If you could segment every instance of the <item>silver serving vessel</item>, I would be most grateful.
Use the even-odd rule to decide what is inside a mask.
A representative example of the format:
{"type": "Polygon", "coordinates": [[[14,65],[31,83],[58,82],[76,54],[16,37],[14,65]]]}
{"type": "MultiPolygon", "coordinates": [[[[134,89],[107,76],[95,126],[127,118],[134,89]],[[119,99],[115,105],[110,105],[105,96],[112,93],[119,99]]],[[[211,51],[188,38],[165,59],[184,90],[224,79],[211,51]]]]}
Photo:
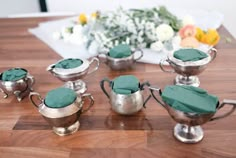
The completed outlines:
{"type": "Polygon", "coordinates": [[[37,108],[39,112],[43,117],[53,128],[54,133],[55,133],[60,136],[63,136],[72,134],[78,131],[80,125],[79,120],[78,120],[81,114],[87,111],[93,106],[94,102],[94,100],[91,94],[77,94],[77,97],[75,101],[71,104],[65,107],[61,108],[51,108],[46,105],[44,100],[40,95],[40,94],[35,92],[31,92],[29,98],[33,105],[37,108]],[[84,103],[84,99],[89,97],[90,101],[89,106],[85,109],[83,109],[84,103]],[[35,95],[39,101],[40,100],[41,104],[37,105],[33,98],[35,95]]]}
{"type": "Polygon", "coordinates": [[[161,96],[161,89],[153,87],[149,87],[152,95],[154,99],[166,109],[171,117],[177,122],[176,126],[174,127],[174,131],[173,133],[176,139],[182,142],[187,143],[195,143],[199,142],[203,139],[204,135],[203,129],[199,126],[210,121],[214,121],[225,117],[228,116],[233,113],[236,108],[236,100],[229,100],[225,99],[222,103],[218,103],[217,107],[216,112],[222,108],[226,105],[232,106],[232,108],[227,112],[221,115],[215,116],[214,117],[215,113],[203,114],[192,113],[188,113],[177,110],[173,108],[169,105],[162,101],[161,101],[155,96],[154,91],[158,92],[159,96],[161,96]]]}
{"type": "Polygon", "coordinates": [[[118,113],[124,115],[131,115],[138,112],[139,111],[143,108],[149,99],[150,99],[151,95],[148,96],[145,100],[143,94],[144,86],[149,86],[149,84],[148,82],[144,82],[144,83],[140,85],[140,90],[138,90],[138,91],[128,95],[120,94],[115,93],[113,90],[110,90],[110,93],[107,92],[105,88],[104,83],[107,82],[111,88],[113,83],[113,82],[106,78],[100,82],[100,86],[105,95],[107,96],[110,102],[112,109],[113,110],[118,113]]]}
{"type": "Polygon", "coordinates": [[[15,95],[17,99],[19,102],[32,91],[33,91],[33,89],[32,87],[35,81],[33,76],[30,75],[26,69],[20,68],[27,72],[27,75],[25,77],[15,81],[3,81],[2,78],[2,72],[0,75],[0,92],[1,92],[5,95],[2,97],[6,98],[10,95],[15,95]]]}
{"type": "Polygon", "coordinates": [[[98,69],[99,65],[99,59],[94,57],[90,61],[85,59],[79,59],[82,60],[82,65],[81,65],[78,67],[70,69],[56,68],[54,68],[55,65],[61,61],[66,60],[64,59],[60,60],[56,63],[48,66],[47,71],[49,71],[56,77],[60,80],[64,82],[66,82],[64,86],[68,88],[70,88],[77,92],[82,93],[84,93],[87,89],[86,83],[82,80],[81,79],[85,77],[85,76],[94,72],[98,69]],[[96,66],[91,70],[89,72],[90,67],[94,61],[95,63],[96,61],[96,66]]]}
{"type": "Polygon", "coordinates": [[[174,57],[174,52],[169,54],[166,60],[162,60],[159,65],[163,72],[176,73],[178,74],[175,79],[174,83],[178,85],[189,85],[197,87],[201,84],[200,83],[199,78],[195,75],[197,75],[204,71],[209,63],[215,59],[217,52],[217,50],[213,48],[211,48],[206,54],[209,56],[201,60],[195,61],[190,61],[184,62],[174,57]],[[165,63],[163,62],[168,62],[169,64],[174,70],[166,70],[163,65],[165,63]]]}
{"type": "Polygon", "coordinates": [[[143,56],[143,51],[141,49],[137,49],[133,51],[132,51],[130,56],[122,58],[114,58],[109,56],[108,53],[109,52],[103,53],[101,53],[97,56],[100,57],[98,58],[105,57],[105,64],[106,64],[113,70],[123,70],[132,68],[137,61],[138,60],[140,60],[143,56]],[[134,57],[136,53],[140,53],[140,56],[136,58],[134,57]]]}

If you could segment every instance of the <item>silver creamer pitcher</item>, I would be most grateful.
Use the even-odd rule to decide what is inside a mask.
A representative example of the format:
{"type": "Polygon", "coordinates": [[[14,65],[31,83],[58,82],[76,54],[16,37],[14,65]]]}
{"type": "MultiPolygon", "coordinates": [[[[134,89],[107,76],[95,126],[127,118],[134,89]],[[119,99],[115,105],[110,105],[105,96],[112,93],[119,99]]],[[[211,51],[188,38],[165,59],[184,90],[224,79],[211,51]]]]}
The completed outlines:
{"type": "Polygon", "coordinates": [[[47,71],[51,72],[55,77],[64,82],[66,82],[65,87],[70,88],[77,92],[82,93],[84,93],[87,89],[86,83],[82,80],[81,79],[90,74],[94,72],[98,69],[99,65],[99,59],[94,57],[90,61],[85,59],[79,59],[82,61],[82,65],[79,66],[75,68],[67,69],[59,68],[55,68],[55,65],[60,62],[64,60],[60,60],[56,63],[48,66],[47,71]],[[91,70],[89,72],[89,70],[91,66],[95,61],[96,63],[95,67],[91,70]]]}

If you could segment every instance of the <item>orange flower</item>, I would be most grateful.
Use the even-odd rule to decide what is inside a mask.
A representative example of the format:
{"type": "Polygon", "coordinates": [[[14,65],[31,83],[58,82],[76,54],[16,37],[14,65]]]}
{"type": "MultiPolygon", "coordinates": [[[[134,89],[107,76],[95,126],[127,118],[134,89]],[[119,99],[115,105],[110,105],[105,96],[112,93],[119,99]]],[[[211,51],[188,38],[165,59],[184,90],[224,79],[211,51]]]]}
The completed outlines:
{"type": "Polygon", "coordinates": [[[184,27],[180,29],[179,34],[182,39],[183,39],[187,37],[194,37],[196,33],[196,29],[194,25],[188,25],[184,26],[184,27]]]}
{"type": "Polygon", "coordinates": [[[87,19],[86,14],[83,14],[83,13],[79,15],[78,22],[83,25],[87,23],[87,19]]]}

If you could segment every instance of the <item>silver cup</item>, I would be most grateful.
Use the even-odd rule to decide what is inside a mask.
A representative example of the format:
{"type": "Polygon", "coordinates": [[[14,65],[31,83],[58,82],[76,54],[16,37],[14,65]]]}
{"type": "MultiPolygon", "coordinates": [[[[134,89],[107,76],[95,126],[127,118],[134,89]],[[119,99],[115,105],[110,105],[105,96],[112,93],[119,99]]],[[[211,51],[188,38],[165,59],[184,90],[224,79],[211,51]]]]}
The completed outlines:
{"type": "Polygon", "coordinates": [[[104,53],[100,53],[98,56],[100,59],[103,55],[105,58],[105,64],[109,66],[112,70],[124,70],[132,68],[137,61],[138,60],[140,60],[143,56],[143,51],[141,49],[137,49],[133,51],[132,51],[130,56],[122,58],[114,58],[109,56],[108,53],[109,52],[104,53]],[[133,56],[137,53],[140,53],[140,56],[136,58],[133,56]]]}
{"type": "Polygon", "coordinates": [[[75,101],[71,104],[65,107],[61,108],[51,108],[46,105],[44,100],[40,95],[40,94],[35,92],[31,92],[29,98],[33,105],[37,108],[39,112],[43,117],[53,128],[54,133],[60,136],[64,136],[72,134],[78,131],[80,124],[78,118],[79,120],[80,115],[87,111],[93,106],[94,102],[94,100],[91,94],[77,94],[77,97],[75,101]],[[89,106],[85,109],[83,109],[84,101],[85,98],[91,99],[90,100],[89,106]],[[37,105],[33,98],[35,95],[39,101],[40,100],[41,104],[37,105]]]}
{"type": "Polygon", "coordinates": [[[204,71],[209,63],[215,59],[217,52],[217,50],[213,48],[211,48],[208,53],[205,53],[209,56],[205,58],[204,59],[196,61],[192,61],[184,62],[180,60],[175,58],[173,53],[168,54],[168,56],[166,60],[162,60],[159,65],[161,69],[163,72],[176,73],[178,74],[175,79],[174,83],[178,85],[189,85],[197,87],[201,84],[200,83],[199,78],[195,75],[197,75],[204,71]],[[165,63],[163,62],[168,62],[169,64],[174,70],[166,70],[163,65],[165,63]]]}
{"type": "Polygon", "coordinates": [[[90,61],[85,59],[79,59],[82,60],[82,65],[78,67],[70,69],[56,68],[55,69],[55,65],[61,61],[63,60],[61,60],[56,63],[49,66],[48,65],[47,71],[49,71],[56,77],[60,80],[64,82],[66,82],[64,86],[68,88],[70,88],[77,92],[82,93],[84,93],[87,89],[86,83],[82,80],[81,79],[90,74],[94,72],[98,69],[99,65],[99,59],[94,57],[90,61]],[[96,62],[96,65],[93,69],[89,71],[90,67],[93,62],[96,62]]]}
{"type": "Polygon", "coordinates": [[[138,112],[139,111],[144,107],[145,109],[145,105],[150,98],[152,96],[150,95],[146,98],[148,99],[144,99],[143,93],[144,87],[145,85],[149,86],[149,84],[148,82],[144,82],[144,83],[140,85],[140,90],[138,90],[138,91],[128,95],[120,94],[115,93],[113,90],[110,90],[110,91],[109,95],[105,88],[104,83],[107,82],[112,89],[113,82],[106,78],[100,82],[100,86],[105,95],[107,96],[110,102],[112,109],[113,110],[118,113],[124,115],[131,115],[138,112]]]}
{"type": "Polygon", "coordinates": [[[228,100],[226,99],[221,103],[218,102],[216,112],[222,108],[226,105],[229,105],[233,107],[227,112],[223,114],[218,116],[213,116],[216,114],[214,113],[204,114],[190,113],[184,112],[174,109],[169,105],[162,101],[161,101],[155,96],[154,91],[158,91],[159,97],[162,94],[161,89],[153,87],[149,87],[152,95],[154,99],[166,109],[171,117],[177,122],[176,126],[174,128],[174,137],[178,140],[185,143],[195,143],[199,142],[203,139],[204,135],[203,129],[199,126],[210,121],[214,121],[225,117],[228,116],[233,113],[236,108],[236,100],[228,100]]]}
{"type": "Polygon", "coordinates": [[[33,76],[30,75],[26,69],[20,68],[27,72],[27,75],[25,77],[15,81],[3,81],[2,78],[2,72],[0,75],[0,92],[1,92],[5,95],[2,97],[6,98],[10,95],[15,95],[17,99],[19,102],[32,91],[33,91],[33,89],[32,87],[35,81],[33,76]]]}

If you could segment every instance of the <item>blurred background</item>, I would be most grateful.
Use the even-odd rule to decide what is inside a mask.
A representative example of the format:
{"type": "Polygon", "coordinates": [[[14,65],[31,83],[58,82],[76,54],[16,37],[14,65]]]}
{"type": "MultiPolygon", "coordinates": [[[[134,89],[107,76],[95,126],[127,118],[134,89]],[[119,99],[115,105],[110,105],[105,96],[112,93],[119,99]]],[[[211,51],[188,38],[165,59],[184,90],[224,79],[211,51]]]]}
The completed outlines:
{"type": "Polygon", "coordinates": [[[224,20],[223,24],[231,33],[236,38],[236,21],[234,17],[236,12],[235,10],[236,2],[235,0],[6,0],[0,0],[0,18],[9,17],[19,17],[42,16],[67,15],[72,15],[80,13],[89,13],[93,12],[97,10],[112,10],[120,6],[124,8],[137,8],[152,7],[160,5],[164,5],[168,8],[169,7],[173,7],[190,10],[193,9],[200,9],[210,11],[217,11],[224,14],[224,20]]]}

